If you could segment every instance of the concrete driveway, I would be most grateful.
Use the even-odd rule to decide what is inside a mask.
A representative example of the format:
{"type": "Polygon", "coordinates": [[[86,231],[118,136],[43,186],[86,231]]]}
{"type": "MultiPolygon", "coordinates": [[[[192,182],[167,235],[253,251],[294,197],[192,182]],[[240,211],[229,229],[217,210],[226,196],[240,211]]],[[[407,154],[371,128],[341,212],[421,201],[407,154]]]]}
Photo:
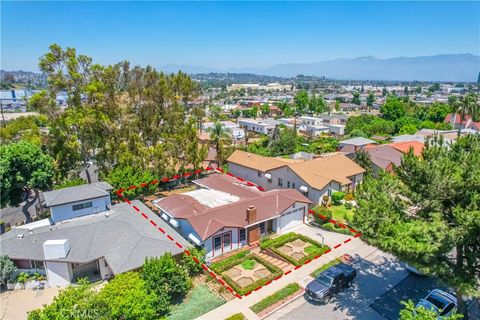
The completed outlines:
{"type": "Polygon", "coordinates": [[[57,295],[60,289],[56,288],[46,288],[42,290],[25,289],[23,290],[11,290],[0,293],[0,320],[20,320],[27,319],[27,312],[36,309],[41,308],[44,304],[48,304],[52,302],[54,297],[57,295]]]}
{"type": "Polygon", "coordinates": [[[353,264],[357,269],[357,276],[352,287],[342,292],[333,299],[330,303],[323,305],[312,304],[304,298],[299,299],[284,307],[265,319],[271,320],[278,319],[293,319],[297,320],[324,319],[385,319],[369,306],[377,299],[391,289],[398,283],[404,279],[408,274],[403,265],[397,261],[394,257],[386,253],[377,250],[369,255],[362,258],[354,254],[350,253],[353,257],[359,260],[353,264]]]}

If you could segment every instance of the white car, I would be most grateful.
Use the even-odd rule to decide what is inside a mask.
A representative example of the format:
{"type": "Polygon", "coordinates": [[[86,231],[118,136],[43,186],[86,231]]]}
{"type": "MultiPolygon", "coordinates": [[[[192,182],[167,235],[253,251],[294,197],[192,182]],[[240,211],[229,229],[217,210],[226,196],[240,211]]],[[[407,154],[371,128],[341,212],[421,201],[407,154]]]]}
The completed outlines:
{"type": "Polygon", "coordinates": [[[427,309],[434,311],[438,315],[438,319],[442,319],[443,317],[447,317],[453,315],[457,310],[456,297],[451,294],[439,289],[435,289],[430,291],[428,295],[417,303],[416,307],[422,306],[427,309]]]}

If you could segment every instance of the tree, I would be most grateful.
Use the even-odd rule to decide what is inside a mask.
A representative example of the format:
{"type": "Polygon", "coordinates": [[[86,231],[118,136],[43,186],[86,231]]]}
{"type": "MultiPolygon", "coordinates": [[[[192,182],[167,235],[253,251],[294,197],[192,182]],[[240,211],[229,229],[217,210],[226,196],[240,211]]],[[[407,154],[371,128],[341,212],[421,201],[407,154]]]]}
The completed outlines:
{"type": "Polygon", "coordinates": [[[263,118],[269,117],[268,116],[270,112],[270,108],[268,104],[262,104],[260,110],[261,108],[261,113],[263,118]]]}
{"type": "Polygon", "coordinates": [[[292,154],[296,152],[297,138],[294,130],[286,127],[280,130],[279,133],[278,138],[272,139],[269,144],[270,154],[272,156],[279,156],[292,154]]]}
{"type": "Polygon", "coordinates": [[[0,258],[0,280],[1,284],[5,285],[11,274],[15,272],[17,269],[12,260],[11,261],[7,255],[1,255],[0,258]]]}
{"type": "Polygon", "coordinates": [[[435,122],[443,122],[446,116],[452,112],[452,108],[449,104],[437,103],[433,103],[427,110],[427,118],[432,121],[435,122]]]}
{"type": "Polygon", "coordinates": [[[354,157],[354,161],[365,170],[365,176],[367,175],[371,175],[372,173],[372,163],[371,158],[369,153],[364,150],[360,150],[356,152],[354,157]]]}
{"type": "MultiPolygon", "coordinates": [[[[406,302],[402,301],[401,303],[406,307],[400,311],[400,320],[436,320],[440,317],[434,311],[427,309],[422,306],[416,308],[414,304],[410,299],[406,302]]],[[[464,316],[456,313],[452,315],[447,317],[441,317],[442,320],[455,320],[460,319],[464,316]]]]}
{"type": "Polygon", "coordinates": [[[215,121],[214,125],[206,130],[210,133],[210,138],[214,147],[215,147],[217,154],[217,164],[220,169],[225,159],[224,157],[224,153],[226,145],[231,139],[229,131],[225,127],[221,122],[215,121]]]}
{"type": "Polygon", "coordinates": [[[158,317],[158,313],[165,313],[169,308],[169,304],[168,300],[160,301],[157,296],[153,291],[148,292],[147,287],[145,282],[137,272],[127,272],[118,275],[104,286],[99,293],[97,298],[104,304],[108,314],[108,318],[113,319],[123,319],[127,320],[142,319],[148,320],[158,317]]]}
{"type": "Polygon", "coordinates": [[[403,101],[397,97],[390,95],[386,100],[384,104],[380,107],[380,112],[382,113],[382,117],[387,120],[395,121],[397,119],[402,117],[406,115],[405,105],[403,101]]]}
{"type": "Polygon", "coordinates": [[[354,92],[353,95],[352,103],[353,103],[357,105],[361,105],[360,94],[359,92],[354,92]]]}
{"type": "Polygon", "coordinates": [[[114,168],[106,175],[102,175],[102,178],[112,186],[116,190],[122,188],[127,189],[123,191],[123,195],[129,198],[137,198],[142,195],[146,195],[151,194],[157,190],[158,185],[152,184],[149,183],[155,179],[154,175],[149,171],[143,171],[137,167],[127,166],[119,166],[114,168]],[[148,183],[147,186],[133,189],[129,189],[130,186],[138,186],[144,183],[148,183]]]}
{"type": "Polygon", "coordinates": [[[206,252],[204,248],[201,248],[193,247],[188,249],[190,253],[190,255],[184,254],[182,256],[181,265],[186,268],[186,269],[190,276],[193,276],[199,274],[203,269],[201,265],[201,264],[205,263],[205,258],[206,252]],[[192,257],[195,257],[201,263],[196,263],[192,257]]]}
{"type": "Polygon", "coordinates": [[[387,88],[385,87],[383,87],[382,90],[382,97],[383,97],[387,96],[388,92],[387,88]]]}
{"type": "Polygon", "coordinates": [[[66,180],[62,181],[62,183],[53,185],[53,189],[56,190],[71,187],[85,184],[87,182],[81,178],[76,178],[78,179],[66,180]]]}
{"type": "Polygon", "coordinates": [[[309,103],[309,98],[308,94],[306,90],[301,90],[295,95],[294,99],[296,112],[299,114],[303,114],[308,107],[309,103]]]}
{"type": "Polygon", "coordinates": [[[150,258],[146,258],[141,275],[146,284],[147,289],[150,291],[155,292],[158,297],[165,297],[165,293],[169,298],[171,302],[178,298],[185,295],[191,287],[192,283],[188,273],[184,268],[178,265],[170,253],[165,253],[164,255],[158,258],[154,257],[150,258]]]}
{"type": "Polygon", "coordinates": [[[420,158],[415,156],[411,151],[404,156],[400,167],[395,170],[396,176],[383,173],[376,179],[367,177],[357,191],[357,200],[359,204],[353,222],[363,233],[363,237],[370,243],[396,255],[401,259],[412,262],[427,274],[434,274],[456,290],[458,310],[467,318],[467,311],[461,295],[479,296],[479,282],[471,279],[478,279],[480,267],[480,237],[480,196],[480,140],[475,135],[458,138],[456,143],[448,145],[438,138],[427,142],[420,158]]]}
{"type": "MultiPolygon", "coordinates": [[[[469,93],[459,100],[456,105],[457,109],[457,112],[460,113],[461,120],[462,124],[465,120],[466,115],[470,115],[474,119],[480,112],[479,106],[477,102],[477,98],[473,93],[469,93]]],[[[462,126],[459,126],[458,131],[458,136],[460,136],[461,132],[462,126]]]]}
{"type": "Polygon", "coordinates": [[[369,111],[373,106],[374,100],[375,102],[375,97],[373,92],[369,92],[369,93],[367,97],[367,105],[369,111]]]}
{"type": "Polygon", "coordinates": [[[32,220],[28,212],[28,208],[34,204],[39,194],[39,190],[46,190],[51,186],[54,173],[53,166],[53,161],[50,156],[42,152],[39,146],[23,141],[0,146],[0,152],[1,156],[0,163],[0,190],[2,195],[1,200],[2,207],[6,205],[16,205],[23,201],[22,194],[27,201],[23,209],[25,215],[28,222],[32,220]],[[28,201],[30,194],[33,189],[35,196],[33,200],[28,201]]]}
{"type": "Polygon", "coordinates": [[[105,306],[99,299],[91,284],[82,279],[77,284],[77,286],[70,286],[62,289],[58,295],[54,298],[52,303],[43,307],[43,309],[37,309],[28,313],[28,320],[38,320],[61,319],[69,320],[84,319],[92,320],[97,319],[108,319],[108,310],[106,310],[105,306]]]}

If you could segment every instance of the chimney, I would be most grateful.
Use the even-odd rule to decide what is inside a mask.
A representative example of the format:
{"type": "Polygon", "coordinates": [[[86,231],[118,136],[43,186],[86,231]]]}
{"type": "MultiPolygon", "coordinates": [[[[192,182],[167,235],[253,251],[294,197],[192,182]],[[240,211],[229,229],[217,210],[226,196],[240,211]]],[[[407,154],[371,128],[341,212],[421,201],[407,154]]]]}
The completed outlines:
{"type": "Polygon", "coordinates": [[[252,205],[248,207],[246,211],[246,218],[248,225],[253,224],[257,219],[257,214],[256,207],[252,205]]]}

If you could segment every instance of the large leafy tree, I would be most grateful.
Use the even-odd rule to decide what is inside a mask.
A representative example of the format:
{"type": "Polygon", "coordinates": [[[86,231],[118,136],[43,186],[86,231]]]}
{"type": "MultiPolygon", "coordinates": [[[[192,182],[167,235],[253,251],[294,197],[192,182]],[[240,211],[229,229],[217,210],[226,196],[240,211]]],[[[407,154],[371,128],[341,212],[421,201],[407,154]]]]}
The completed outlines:
{"type": "Polygon", "coordinates": [[[296,112],[299,114],[303,114],[307,109],[309,104],[309,99],[308,92],[305,90],[301,90],[295,95],[294,100],[296,112]]]}
{"type": "Polygon", "coordinates": [[[0,177],[1,205],[18,205],[25,197],[26,203],[23,210],[27,220],[31,220],[27,209],[38,199],[39,190],[45,190],[51,187],[54,174],[53,161],[51,157],[43,152],[39,146],[22,140],[21,142],[8,144],[0,146],[0,177]],[[33,189],[35,195],[34,199],[29,202],[29,195],[33,189]]]}
{"type": "Polygon", "coordinates": [[[187,270],[183,267],[179,266],[170,253],[167,253],[158,258],[155,257],[146,259],[142,271],[142,277],[149,291],[154,292],[161,301],[167,298],[171,302],[180,297],[184,296],[191,287],[192,283],[187,270]]]}
{"type": "MultiPolygon", "coordinates": [[[[400,311],[399,318],[401,320],[435,320],[439,319],[438,314],[432,310],[424,308],[423,306],[415,307],[415,304],[410,300],[406,302],[402,302],[406,307],[400,311]]],[[[440,319],[445,320],[454,320],[461,319],[463,315],[456,313],[452,315],[448,316],[444,316],[440,319]]]]}
{"type": "Polygon", "coordinates": [[[385,102],[380,108],[380,112],[382,113],[382,117],[387,120],[395,121],[395,120],[404,116],[405,116],[406,112],[406,107],[404,102],[396,96],[392,95],[388,96],[385,102]]]}
{"type": "Polygon", "coordinates": [[[439,138],[427,142],[421,157],[414,156],[412,151],[404,156],[401,166],[397,168],[395,176],[383,173],[376,179],[367,177],[357,193],[359,207],[354,218],[354,225],[362,230],[364,239],[384,250],[394,253],[402,259],[414,264],[426,273],[436,275],[456,290],[460,312],[466,317],[467,313],[462,295],[479,295],[480,242],[480,142],[477,136],[460,137],[456,143],[448,145],[439,138]]]}
{"type": "Polygon", "coordinates": [[[7,281],[11,274],[15,272],[17,269],[12,260],[11,261],[7,255],[1,255],[0,258],[0,283],[5,285],[7,281]]]}

